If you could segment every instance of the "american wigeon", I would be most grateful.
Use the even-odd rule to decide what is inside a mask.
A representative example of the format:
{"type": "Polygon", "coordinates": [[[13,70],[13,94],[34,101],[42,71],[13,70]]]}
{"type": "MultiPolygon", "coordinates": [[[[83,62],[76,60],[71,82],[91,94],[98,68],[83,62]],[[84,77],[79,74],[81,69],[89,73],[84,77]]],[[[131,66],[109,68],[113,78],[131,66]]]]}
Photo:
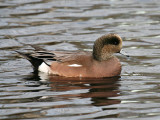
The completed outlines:
{"type": "Polygon", "coordinates": [[[93,48],[93,52],[74,52],[54,51],[47,51],[42,49],[38,49],[36,50],[32,53],[24,53],[18,52],[19,54],[25,58],[30,61],[34,69],[34,71],[39,71],[44,72],[50,74],[68,77],[97,77],[95,78],[104,77],[108,77],[119,76],[121,72],[121,65],[118,59],[118,58],[113,55],[114,53],[118,53],[121,51],[122,45],[122,40],[120,36],[116,34],[107,34],[109,35],[104,35],[97,39],[94,43],[93,48]],[[48,64],[47,60],[51,62],[51,64],[48,64]]]}

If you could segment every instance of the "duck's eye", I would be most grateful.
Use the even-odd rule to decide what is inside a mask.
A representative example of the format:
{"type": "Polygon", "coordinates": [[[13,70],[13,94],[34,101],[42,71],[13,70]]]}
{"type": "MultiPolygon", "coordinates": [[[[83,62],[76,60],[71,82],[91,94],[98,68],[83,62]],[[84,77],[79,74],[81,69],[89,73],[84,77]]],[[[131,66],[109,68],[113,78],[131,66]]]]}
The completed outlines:
{"type": "Polygon", "coordinates": [[[113,37],[109,39],[105,39],[104,44],[105,45],[109,45],[107,44],[114,45],[119,45],[120,41],[117,37],[113,37]]]}
{"type": "Polygon", "coordinates": [[[118,39],[114,39],[110,41],[109,44],[116,45],[118,45],[119,44],[119,40],[118,39]]]}
{"type": "Polygon", "coordinates": [[[118,41],[114,41],[113,43],[114,45],[118,45],[120,43],[118,41]]]}

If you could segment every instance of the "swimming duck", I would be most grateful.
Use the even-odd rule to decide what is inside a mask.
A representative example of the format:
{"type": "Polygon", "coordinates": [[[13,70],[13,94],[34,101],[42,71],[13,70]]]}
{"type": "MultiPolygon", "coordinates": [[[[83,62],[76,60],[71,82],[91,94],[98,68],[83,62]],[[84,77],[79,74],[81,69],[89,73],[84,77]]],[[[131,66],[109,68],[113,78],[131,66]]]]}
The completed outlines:
{"type": "Polygon", "coordinates": [[[33,67],[34,71],[38,71],[46,73],[60,76],[71,77],[95,77],[93,78],[108,77],[119,76],[121,72],[121,65],[118,58],[114,56],[114,53],[120,53],[122,46],[122,40],[120,36],[116,34],[108,34],[100,37],[95,41],[93,47],[93,51],[91,52],[78,52],[74,52],[54,51],[47,51],[43,49],[37,48],[34,49],[36,50],[32,53],[24,53],[18,52],[19,54],[28,60],[29,60],[33,67]],[[48,62],[46,61],[50,61],[50,65],[48,62]]]}

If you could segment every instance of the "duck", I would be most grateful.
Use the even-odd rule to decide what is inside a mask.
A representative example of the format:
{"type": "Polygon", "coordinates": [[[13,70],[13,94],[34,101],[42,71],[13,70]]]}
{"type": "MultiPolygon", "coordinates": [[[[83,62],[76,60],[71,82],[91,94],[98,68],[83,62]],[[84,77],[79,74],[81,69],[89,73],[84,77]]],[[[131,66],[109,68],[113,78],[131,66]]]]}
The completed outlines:
{"type": "Polygon", "coordinates": [[[109,34],[102,35],[102,36],[95,40],[93,47],[93,51],[49,51],[42,48],[36,47],[32,45],[31,46],[36,49],[32,52],[28,53],[24,53],[17,51],[19,55],[20,55],[28,60],[32,65],[34,72],[41,72],[45,73],[49,75],[53,75],[67,77],[75,77],[94,78],[98,78],[111,77],[120,76],[121,72],[121,64],[119,60],[114,54],[115,53],[120,53],[120,52],[122,48],[122,38],[117,34],[111,33],[109,34]]]}

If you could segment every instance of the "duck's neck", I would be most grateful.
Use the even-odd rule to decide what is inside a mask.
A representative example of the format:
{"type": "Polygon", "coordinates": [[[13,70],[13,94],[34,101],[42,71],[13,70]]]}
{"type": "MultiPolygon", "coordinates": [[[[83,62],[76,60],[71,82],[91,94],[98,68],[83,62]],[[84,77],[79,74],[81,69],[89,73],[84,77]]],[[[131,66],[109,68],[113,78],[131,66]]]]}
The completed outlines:
{"type": "Polygon", "coordinates": [[[103,61],[107,60],[112,57],[113,57],[113,54],[110,53],[106,51],[103,51],[103,44],[100,42],[95,42],[93,47],[93,51],[92,55],[95,60],[99,61],[103,61]]]}
{"type": "Polygon", "coordinates": [[[99,46],[103,46],[101,44],[97,42],[96,44],[96,40],[93,46],[93,51],[92,55],[95,60],[100,61],[101,61],[101,53],[100,55],[102,48],[99,46]]]}

